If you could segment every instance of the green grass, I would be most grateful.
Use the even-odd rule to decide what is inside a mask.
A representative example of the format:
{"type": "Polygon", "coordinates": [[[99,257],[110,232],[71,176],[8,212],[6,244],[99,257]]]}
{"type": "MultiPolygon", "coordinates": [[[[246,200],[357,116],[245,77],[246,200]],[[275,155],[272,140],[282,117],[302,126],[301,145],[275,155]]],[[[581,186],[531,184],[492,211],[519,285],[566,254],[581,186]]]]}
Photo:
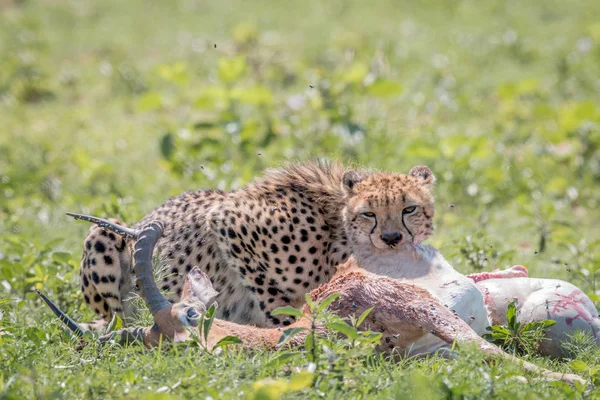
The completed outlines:
{"type": "MultiPolygon", "coordinates": [[[[217,356],[203,355],[193,345],[158,351],[114,347],[77,349],[30,289],[42,288],[81,321],[94,317],[81,302],[77,279],[81,244],[88,225],[65,218],[65,210],[117,217],[133,223],[171,195],[195,188],[234,188],[243,185],[264,169],[290,159],[330,157],[396,171],[406,171],[415,164],[428,164],[437,176],[437,232],[431,240],[462,273],[519,264],[527,266],[533,276],[562,278],[577,284],[600,305],[600,245],[597,224],[600,217],[600,26],[598,1],[374,1],[230,1],[224,2],[10,1],[0,2],[0,194],[0,396],[8,398],[138,398],[164,388],[155,397],[246,397],[258,389],[254,383],[268,377],[290,380],[309,364],[306,354],[278,366],[269,366],[272,353],[232,351],[217,356]]],[[[484,364],[479,353],[466,348],[454,362],[437,358],[397,363],[340,346],[334,347],[338,360],[333,368],[323,355],[318,362],[313,388],[287,393],[289,397],[469,398],[482,397],[556,398],[581,396],[581,391],[542,382],[520,384],[513,376],[523,371],[509,363],[484,364]]],[[[577,345],[573,357],[584,364],[534,358],[534,362],[562,371],[578,371],[595,382],[600,351],[577,345]]]]}

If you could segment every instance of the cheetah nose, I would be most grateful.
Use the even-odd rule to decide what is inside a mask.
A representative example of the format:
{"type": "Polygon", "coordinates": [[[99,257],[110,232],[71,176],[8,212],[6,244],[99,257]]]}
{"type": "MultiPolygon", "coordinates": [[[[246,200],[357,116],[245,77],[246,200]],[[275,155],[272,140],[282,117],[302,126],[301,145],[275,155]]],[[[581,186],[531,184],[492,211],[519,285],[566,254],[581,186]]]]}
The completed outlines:
{"type": "Polygon", "coordinates": [[[388,245],[393,246],[397,244],[402,240],[402,236],[401,234],[397,232],[392,232],[394,233],[384,233],[380,236],[382,241],[388,245]]]}

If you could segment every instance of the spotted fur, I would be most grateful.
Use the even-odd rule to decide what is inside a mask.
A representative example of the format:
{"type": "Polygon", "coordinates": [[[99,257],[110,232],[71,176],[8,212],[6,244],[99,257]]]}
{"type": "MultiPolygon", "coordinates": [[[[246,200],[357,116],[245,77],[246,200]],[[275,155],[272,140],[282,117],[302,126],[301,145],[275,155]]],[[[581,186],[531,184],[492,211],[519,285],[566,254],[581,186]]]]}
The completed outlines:
{"type": "MultiPolygon", "coordinates": [[[[290,325],[290,320],[269,314],[274,309],[284,305],[301,306],[306,293],[331,279],[338,264],[345,262],[353,251],[382,251],[380,235],[395,228],[407,236],[404,240],[421,241],[431,234],[433,211],[431,191],[433,176],[427,167],[415,167],[408,175],[383,172],[353,171],[337,163],[316,162],[290,165],[284,168],[267,171],[265,176],[239,190],[229,192],[210,190],[191,191],[170,199],[143,218],[135,227],[139,227],[153,220],[160,220],[166,229],[155,250],[166,273],[158,283],[159,288],[168,293],[168,299],[173,302],[180,300],[186,275],[196,266],[205,272],[218,292],[218,317],[235,322],[260,326],[290,325]],[[377,226],[358,215],[366,208],[377,215],[377,226]],[[418,213],[402,216],[402,209],[413,203],[418,204],[418,213]],[[411,236],[398,224],[403,221],[411,236]]],[[[130,298],[133,291],[132,242],[117,237],[103,228],[94,226],[85,239],[81,271],[82,291],[86,302],[107,321],[115,312],[125,319],[135,313],[130,298]]]]}

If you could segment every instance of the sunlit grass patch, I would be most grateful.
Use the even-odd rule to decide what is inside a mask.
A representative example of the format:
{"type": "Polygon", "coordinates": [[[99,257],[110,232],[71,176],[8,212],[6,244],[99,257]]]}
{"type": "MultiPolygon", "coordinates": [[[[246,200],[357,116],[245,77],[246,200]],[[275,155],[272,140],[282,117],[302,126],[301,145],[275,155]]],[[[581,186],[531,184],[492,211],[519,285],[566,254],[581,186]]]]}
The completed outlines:
{"type": "MultiPolygon", "coordinates": [[[[469,1],[441,2],[376,1],[284,2],[115,2],[6,1],[0,5],[0,230],[0,396],[70,398],[137,398],[153,394],[158,398],[182,397],[247,398],[269,382],[290,383],[311,361],[304,353],[274,366],[275,354],[234,349],[218,355],[201,354],[193,344],[149,352],[139,347],[77,347],[30,289],[42,288],[79,322],[96,318],[80,299],[78,266],[83,237],[89,226],[66,217],[66,210],[116,218],[133,223],[168,197],[193,188],[238,188],[265,169],[290,159],[334,157],[376,168],[407,172],[415,164],[429,164],[437,178],[437,231],[431,241],[463,273],[523,264],[533,276],[569,279],[600,305],[598,236],[600,161],[600,30],[598,1],[565,2],[469,1]]],[[[286,397],[428,397],[577,398],[579,390],[530,379],[526,385],[516,377],[524,372],[510,363],[485,364],[477,350],[459,348],[455,361],[434,357],[397,363],[373,354],[357,354],[329,342],[337,358],[335,368],[318,368],[314,388],[286,391],[286,397]]],[[[579,337],[571,347],[573,359],[563,363],[535,357],[533,361],[554,370],[577,372],[595,382],[600,354],[579,337]]]]}

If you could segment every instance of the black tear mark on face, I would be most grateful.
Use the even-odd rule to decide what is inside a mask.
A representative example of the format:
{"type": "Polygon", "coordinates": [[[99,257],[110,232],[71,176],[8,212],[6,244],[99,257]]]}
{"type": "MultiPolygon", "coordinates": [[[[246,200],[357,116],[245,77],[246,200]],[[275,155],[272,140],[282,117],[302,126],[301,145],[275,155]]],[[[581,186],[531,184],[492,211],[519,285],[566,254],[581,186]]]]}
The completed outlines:
{"type": "Polygon", "coordinates": [[[370,239],[372,244],[376,247],[374,243],[372,242],[371,235],[373,235],[378,225],[377,219],[375,215],[373,218],[375,222],[375,223],[372,229],[369,234],[369,239],[370,239]]]}
{"type": "Polygon", "coordinates": [[[402,223],[404,227],[410,235],[411,237],[411,241],[415,242],[414,241],[414,236],[410,230],[407,226],[405,222],[405,216],[410,214],[403,214],[402,217],[402,223]]]}

